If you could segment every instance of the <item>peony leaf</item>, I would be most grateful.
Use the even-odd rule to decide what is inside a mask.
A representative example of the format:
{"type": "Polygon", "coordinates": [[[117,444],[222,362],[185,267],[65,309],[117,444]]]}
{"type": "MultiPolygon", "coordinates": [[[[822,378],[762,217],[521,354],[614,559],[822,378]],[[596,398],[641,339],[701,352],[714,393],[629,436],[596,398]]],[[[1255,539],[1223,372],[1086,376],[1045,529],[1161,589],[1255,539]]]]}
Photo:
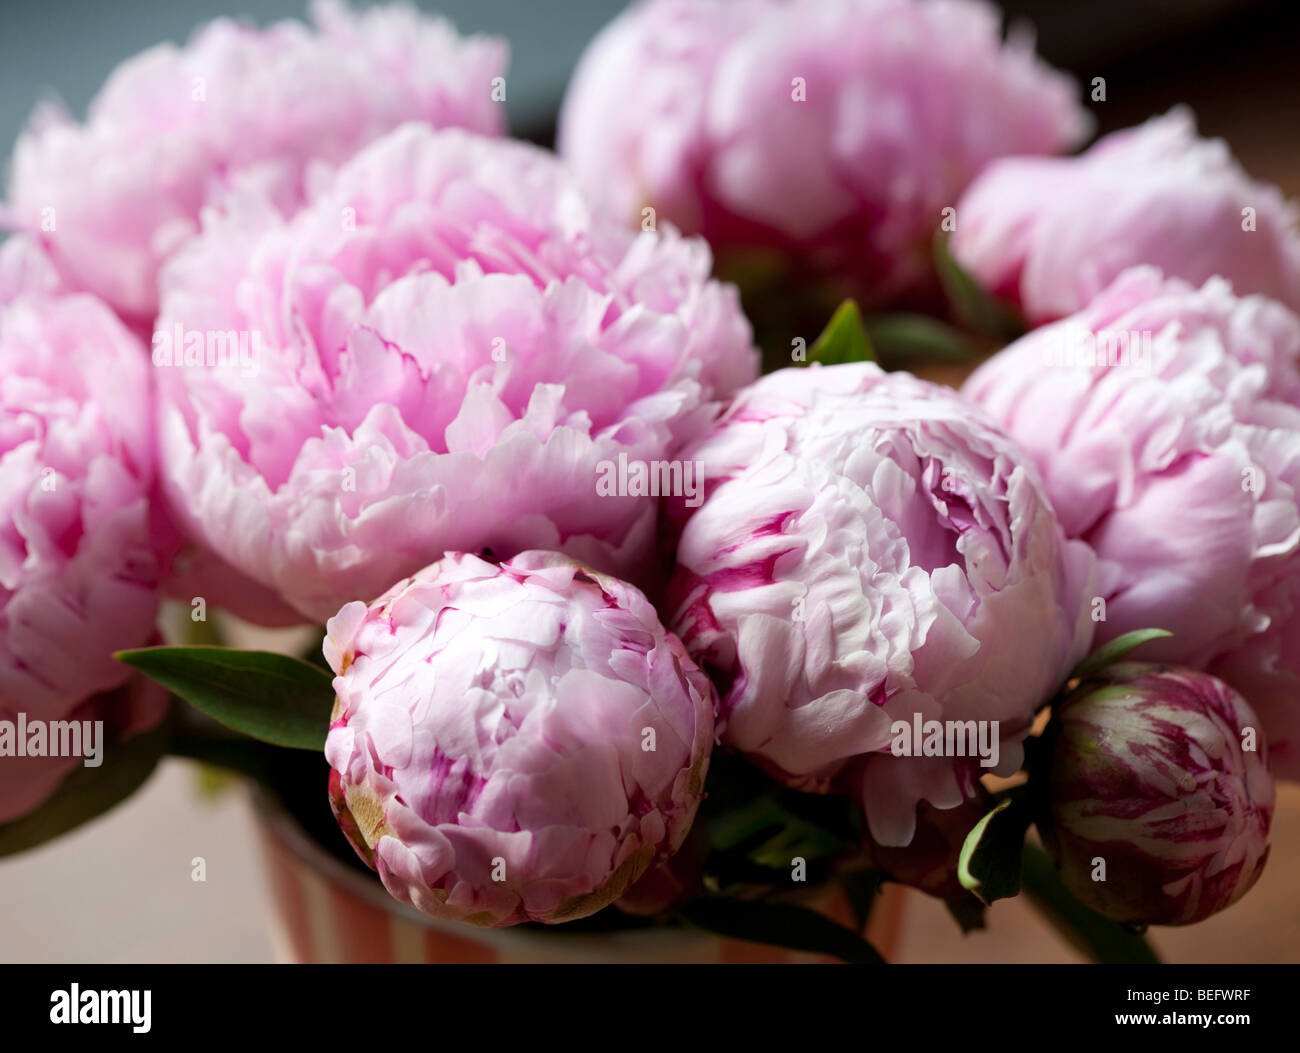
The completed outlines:
{"type": "Polygon", "coordinates": [[[857,303],[851,299],[845,299],[836,310],[828,324],[809,350],[809,361],[830,365],[876,360],[857,303]]]}
{"type": "Polygon", "coordinates": [[[1157,964],[1161,960],[1144,938],[1133,930],[1100,915],[1082,903],[1063,885],[1048,854],[1036,845],[1029,844],[1024,846],[1023,879],[1025,894],[1031,903],[1072,945],[1096,962],[1105,964],[1118,963],[1157,964]]]}
{"type": "Polygon", "coordinates": [[[1016,896],[1020,890],[1021,853],[1031,817],[1023,799],[1008,795],[980,820],[967,836],[959,856],[958,879],[962,886],[970,891],[986,906],[998,899],[1016,896]]]}
{"type": "Polygon", "coordinates": [[[323,751],[334,699],[332,680],[327,672],[298,659],[274,653],[209,647],[156,647],[117,653],[117,659],[145,674],[225,726],[258,740],[282,747],[323,751]]]}
{"type": "Polygon", "coordinates": [[[960,266],[951,254],[946,234],[941,231],[936,233],[933,247],[935,267],[954,317],[973,332],[1005,342],[1009,342],[1027,332],[1027,327],[1017,311],[993,298],[975,279],[960,266]]]}
{"type": "Polygon", "coordinates": [[[917,314],[891,314],[868,317],[864,323],[866,335],[879,360],[893,368],[910,363],[964,363],[976,361],[979,357],[979,350],[971,339],[954,328],[936,319],[917,314]]]}
{"type": "Polygon", "coordinates": [[[958,900],[946,900],[945,905],[950,915],[956,922],[964,935],[974,931],[986,930],[986,906],[973,897],[968,897],[958,900]]]}
{"type": "Polygon", "coordinates": [[[24,851],[64,834],[106,812],[132,794],[145,783],[167,750],[172,731],[166,722],[153,730],[110,744],[104,752],[102,763],[95,767],[77,766],[66,776],[52,795],[33,811],[0,827],[0,857],[24,851]]]}
{"type": "Polygon", "coordinates": [[[884,959],[874,947],[850,930],[811,910],[783,903],[739,900],[718,896],[705,896],[693,900],[681,910],[682,917],[692,925],[726,937],[802,951],[824,954],[855,964],[884,964],[884,959]]]}
{"type": "Polygon", "coordinates": [[[1122,658],[1129,652],[1142,644],[1154,639],[1172,637],[1173,633],[1162,629],[1149,628],[1137,630],[1124,634],[1095,650],[1081,661],[1070,675],[1070,679],[1085,678],[1095,675],[1122,658]]]}
{"type": "Polygon", "coordinates": [[[848,900],[860,932],[865,929],[885,879],[884,873],[875,869],[863,869],[842,872],[837,878],[848,900]]]}

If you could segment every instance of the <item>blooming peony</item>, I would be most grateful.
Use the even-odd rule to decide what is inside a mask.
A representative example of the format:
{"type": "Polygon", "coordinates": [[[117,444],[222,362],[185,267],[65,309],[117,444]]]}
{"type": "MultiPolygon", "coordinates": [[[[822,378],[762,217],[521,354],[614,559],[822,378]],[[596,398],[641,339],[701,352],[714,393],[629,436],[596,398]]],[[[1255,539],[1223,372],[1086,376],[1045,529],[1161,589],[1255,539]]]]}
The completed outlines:
{"type": "Polygon", "coordinates": [[[638,590],[552,553],[528,552],[498,566],[471,555],[452,554],[394,588],[374,604],[348,603],[331,622],[324,650],[334,672],[337,701],[325,753],[331,765],[331,800],[344,831],[394,896],[435,917],[490,926],[573,920],[601,910],[684,842],[700,801],[712,745],[714,691],[638,590]]]}
{"type": "MultiPolygon", "coordinates": [[[[155,352],[163,385],[162,456],[171,499],[192,534],[232,566],[282,596],[305,617],[323,621],[351,597],[371,597],[448,551],[491,551],[499,558],[530,548],[560,549],[603,570],[629,578],[645,570],[653,552],[657,502],[635,485],[618,486],[616,467],[663,458],[704,421],[710,402],[753,379],[758,361],[734,289],[711,281],[708,247],[668,232],[635,237],[592,216],[562,165],[535,146],[410,125],[377,142],[344,167],[313,205],[288,221],[252,196],[234,202],[167,268],[155,352]],[[246,338],[247,356],[213,354],[211,335],[246,338]]],[[[253,619],[241,589],[223,601],[253,619]]]]}
{"type": "MultiPolygon", "coordinates": [[[[159,586],[169,558],[169,533],[150,500],[153,483],[153,431],[149,412],[149,366],[139,345],[106,306],[90,296],[58,293],[57,280],[36,248],[22,239],[12,239],[0,251],[0,721],[15,723],[21,712],[28,721],[107,719],[116,730],[131,731],[158,718],[161,708],[156,697],[90,698],[122,685],[129,671],[111,658],[114,650],[147,644],[153,636],[159,586]]],[[[75,760],[0,758],[0,823],[23,813],[47,796],[75,760]]]]}
{"type": "Polygon", "coordinates": [[[1098,637],[1100,643],[1136,629],[1159,626],[1175,636],[1145,645],[1142,656],[1209,669],[1242,691],[1265,725],[1277,774],[1300,778],[1300,498],[1300,319],[1278,304],[1260,297],[1237,298],[1224,280],[1213,279],[1199,289],[1145,267],[1123,274],[1082,312],[1031,333],[985,363],[963,389],[1024,445],[1038,465],[1068,536],[1088,540],[1101,558],[1098,637]]]}
{"type": "Polygon", "coordinates": [[[1081,603],[1091,583],[1093,557],[1086,545],[1066,542],[1036,473],[1017,446],[947,389],[862,364],[784,370],[766,377],[740,395],[714,429],[681,455],[702,462],[709,492],[682,530],[669,602],[670,624],[720,689],[720,741],[745,753],[779,778],[806,790],[825,790],[850,781],[861,789],[872,838],[881,845],[904,846],[912,836],[918,801],[952,809],[974,794],[976,774],[1015,771],[1031,720],[1090,642],[1091,627],[1081,603]],[[963,756],[923,756],[924,742],[906,743],[894,723],[973,721],[963,756]],[[976,759],[974,737],[982,733],[987,750],[976,759]]]}
{"type": "Polygon", "coordinates": [[[650,0],[622,15],[597,37],[578,67],[561,113],[559,147],[592,189],[605,195],[617,216],[640,223],[646,206],[690,231],[701,232],[718,250],[734,246],[769,247],[791,253],[818,271],[858,277],[861,294],[884,300],[928,273],[931,241],[943,214],[985,164],[1002,155],[1052,153],[1070,147],[1085,135],[1089,122],[1068,79],[1044,66],[1023,37],[1003,44],[997,9],[976,0],[746,0],[714,4],[650,0]]]}
{"type": "Polygon", "coordinates": [[[1255,884],[1267,859],[1269,827],[1274,805],[1274,788],[1253,713],[1241,697],[1217,679],[1191,670],[1123,663],[1077,692],[1059,711],[1051,767],[1051,819],[1043,835],[1067,886],[1084,902],[1114,921],[1137,924],[1187,924],[1199,921],[1235,902],[1255,884]]]}
{"type": "Polygon", "coordinates": [[[1034,325],[1079,311],[1127,267],[1139,264],[1157,265],[1167,274],[1199,284],[1216,275],[1230,279],[1239,293],[1262,293],[1300,309],[1300,243],[1296,211],[1274,186],[1252,181],[1234,160],[1223,141],[1198,139],[1193,114],[1181,107],[1140,126],[1111,134],[1076,159],[1012,158],[994,162],[971,186],[959,203],[952,250],[956,259],[992,292],[1017,304],[1034,325]]]}
{"type": "Polygon", "coordinates": [[[448,22],[423,16],[410,6],[381,7],[353,16],[342,3],[315,0],[313,29],[289,20],[261,30],[223,18],[203,27],[184,48],[162,43],[118,67],[93,103],[84,126],[54,107],[39,111],[15,147],[9,193],[12,220],[39,238],[69,285],[99,294],[126,319],[147,329],[157,309],[157,271],[162,261],[197,228],[200,210],[232,186],[256,184],[288,211],[299,204],[326,167],[342,162],[366,143],[411,118],[499,135],[504,121],[501,105],[492,99],[492,79],[504,73],[506,45],[493,37],[458,38],[448,22]]]}

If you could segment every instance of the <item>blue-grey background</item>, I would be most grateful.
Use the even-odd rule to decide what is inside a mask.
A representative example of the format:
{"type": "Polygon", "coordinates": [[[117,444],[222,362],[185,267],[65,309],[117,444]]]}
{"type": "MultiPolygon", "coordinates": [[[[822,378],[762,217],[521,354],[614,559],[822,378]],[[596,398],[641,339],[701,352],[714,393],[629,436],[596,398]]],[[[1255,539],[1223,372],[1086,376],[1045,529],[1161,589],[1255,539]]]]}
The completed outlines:
{"type": "MultiPolygon", "coordinates": [[[[217,16],[236,16],[263,25],[286,18],[308,20],[308,0],[34,0],[0,0],[0,150],[7,152],[35,103],[50,94],[58,95],[79,117],[116,63],[160,41],[184,42],[196,26],[217,16]]],[[[508,38],[512,51],[507,102],[513,129],[545,126],[561,95],[571,69],[588,40],[626,4],[626,0],[420,0],[417,7],[446,14],[462,33],[489,32],[508,38]]],[[[353,7],[373,5],[353,0],[353,7]]]]}
{"type": "MultiPolygon", "coordinates": [[[[305,18],[305,0],[0,0],[0,155],[7,152],[34,104],[45,95],[57,95],[79,116],[117,62],[163,39],[182,43],[199,23],[219,15],[241,16],[261,25],[286,17],[305,18]]],[[[1102,71],[1135,83],[1159,86],[1167,70],[1197,59],[1185,49],[1208,41],[1220,56],[1206,65],[1212,79],[1225,49],[1234,52],[1277,40],[1272,28],[1250,29],[1248,20],[1267,10],[1296,6],[1296,0],[1005,0],[1000,5],[1012,19],[1027,19],[1036,27],[1040,50],[1048,59],[1086,79],[1102,71]]],[[[622,8],[627,0],[420,0],[419,6],[447,14],[462,32],[485,31],[505,36],[512,44],[508,106],[514,131],[543,139],[572,67],[590,37],[622,8]]],[[[1164,108],[1175,99],[1157,98],[1152,108],[1164,108]]],[[[1115,118],[1130,116],[1123,107],[1115,107],[1115,118]]]]}

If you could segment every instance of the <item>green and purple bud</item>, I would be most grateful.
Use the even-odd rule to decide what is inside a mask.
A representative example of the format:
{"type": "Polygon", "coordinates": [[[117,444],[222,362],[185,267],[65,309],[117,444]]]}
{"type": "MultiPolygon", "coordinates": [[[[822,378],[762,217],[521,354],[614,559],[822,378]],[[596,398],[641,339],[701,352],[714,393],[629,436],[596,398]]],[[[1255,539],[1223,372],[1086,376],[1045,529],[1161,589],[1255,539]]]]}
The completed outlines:
{"type": "Polygon", "coordinates": [[[1066,886],[1083,902],[1107,917],[1123,923],[1181,925],[1200,921],[1239,900],[1257,881],[1268,855],[1268,832],[1274,805],[1274,785],[1255,715],[1238,693],[1211,675],[1179,667],[1121,662],[1089,680],[1068,698],[1056,715],[1050,774],[1050,818],[1042,833],[1066,886]]]}

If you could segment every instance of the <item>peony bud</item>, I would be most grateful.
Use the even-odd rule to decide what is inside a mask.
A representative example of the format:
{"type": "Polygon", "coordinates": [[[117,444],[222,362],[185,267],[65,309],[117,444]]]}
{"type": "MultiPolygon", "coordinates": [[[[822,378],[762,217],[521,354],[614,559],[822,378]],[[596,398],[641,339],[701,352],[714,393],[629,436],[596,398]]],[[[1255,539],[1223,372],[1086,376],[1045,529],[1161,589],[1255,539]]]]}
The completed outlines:
{"type": "Polygon", "coordinates": [[[1239,899],[1258,879],[1268,854],[1268,831],[1274,804],[1274,787],[1254,712],[1230,687],[1210,675],[1179,667],[1126,663],[1114,667],[1070,697],[1057,713],[1051,767],[1051,820],[1042,833],[1065,883],[1080,900],[1115,921],[1139,924],[1188,924],[1202,920],[1239,899]]]}
{"type": "Polygon", "coordinates": [[[498,566],[472,555],[450,554],[370,605],[348,603],[330,623],[324,652],[336,674],[337,702],[325,753],[331,765],[330,799],[346,835],[394,896],[435,917],[494,927],[529,921],[555,923],[587,916],[603,908],[682,845],[700,802],[713,737],[713,689],[638,590],[552,553],[528,552],[498,566]]]}

